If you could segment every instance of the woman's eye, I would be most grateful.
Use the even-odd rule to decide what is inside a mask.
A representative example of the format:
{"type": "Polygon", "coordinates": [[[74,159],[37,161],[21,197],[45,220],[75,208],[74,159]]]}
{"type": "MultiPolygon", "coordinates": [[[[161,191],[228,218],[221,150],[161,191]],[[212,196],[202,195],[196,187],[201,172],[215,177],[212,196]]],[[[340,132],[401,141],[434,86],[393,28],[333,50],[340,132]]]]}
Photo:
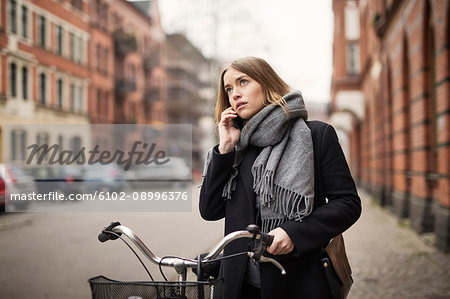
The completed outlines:
{"type": "Polygon", "coordinates": [[[231,93],[232,89],[233,88],[226,88],[225,90],[227,94],[231,93]]]}
{"type": "Polygon", "coordinates": [[[244,85],[247,84],[248,80],[244,79],[243,78],[240,82],[240,85],[244,85]]]}

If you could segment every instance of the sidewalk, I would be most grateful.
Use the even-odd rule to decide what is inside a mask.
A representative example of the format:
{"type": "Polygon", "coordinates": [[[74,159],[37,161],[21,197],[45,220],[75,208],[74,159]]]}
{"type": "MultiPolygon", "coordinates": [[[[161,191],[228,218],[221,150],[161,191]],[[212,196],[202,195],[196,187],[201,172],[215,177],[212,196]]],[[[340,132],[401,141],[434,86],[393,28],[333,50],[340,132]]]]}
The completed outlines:
{"type": "Polygon", "coordinates": [[[426,244],[420,236],[410,229],[408,225],[401,221],[386,210],[382,209],[369,195],[360,190],[363,208],[363,213],[357,223],[344,234],[347,252],[353,272],[354,284],[348,298],[362,298],[366,299],[375,298],[424,298],[437,299],[450,298],[450,255],[446,255],[438,251],[432,246],[426,244]]]}

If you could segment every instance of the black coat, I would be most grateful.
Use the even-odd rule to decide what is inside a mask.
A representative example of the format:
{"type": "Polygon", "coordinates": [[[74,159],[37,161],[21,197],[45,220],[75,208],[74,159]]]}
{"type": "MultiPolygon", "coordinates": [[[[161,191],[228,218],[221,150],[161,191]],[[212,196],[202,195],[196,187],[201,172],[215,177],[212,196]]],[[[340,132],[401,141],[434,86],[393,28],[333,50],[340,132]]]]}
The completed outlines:
{"type": "MultiPolygon", "coordinates": [[[[361,211],[361,202],[333,126],[319,121],[310,121],[306,123],[311,131],[314,150],[315,195],[313,212],[301,222],[287,221],[281,225],[291,239],[295,247],[291,254],[274,257],[286,268],[287,276],[282,276],[277,268],[269,263],[260,263],[262,298],[329,298],[329,291],[319,257],[321,247],[327,244],[332,238],[348,229],[359,218],[361,211]]],[[[199,205],[201,216],[206,220],[218,220],[225,217],[225,234],[246,228],[248,224],[259,223],[255,202],[256,196],[253,190],[253,178],[251,172],[251,167],[259,152],[258,148],[250,146],[240,167],[236,188],[230,200],[224,200],[221,195],[224,187],[229,178],[234,159],[234,151],[221,155],[216,147],[201,188],[199,205]]],[[[246,271],[247,256],[229,259],[222,262],[221,272],[224,278],[223,298],[239,298],[246,271]]],[[[248,239],[231,242],[224,250],[225,255],[246,251],[248,247],[248,239]]]]}

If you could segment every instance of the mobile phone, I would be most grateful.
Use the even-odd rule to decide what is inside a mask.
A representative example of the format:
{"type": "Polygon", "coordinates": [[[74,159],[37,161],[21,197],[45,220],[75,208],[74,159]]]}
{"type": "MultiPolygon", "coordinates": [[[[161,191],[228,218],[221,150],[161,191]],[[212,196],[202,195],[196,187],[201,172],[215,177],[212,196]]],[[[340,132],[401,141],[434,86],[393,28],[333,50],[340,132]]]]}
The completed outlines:
{"type": "Polygon", "coordinates": [[[233,118],[234,127],[239,129],[242,130],[244,123],[243,119],[237,115],[237,117],[235,118],[233,118]]]}

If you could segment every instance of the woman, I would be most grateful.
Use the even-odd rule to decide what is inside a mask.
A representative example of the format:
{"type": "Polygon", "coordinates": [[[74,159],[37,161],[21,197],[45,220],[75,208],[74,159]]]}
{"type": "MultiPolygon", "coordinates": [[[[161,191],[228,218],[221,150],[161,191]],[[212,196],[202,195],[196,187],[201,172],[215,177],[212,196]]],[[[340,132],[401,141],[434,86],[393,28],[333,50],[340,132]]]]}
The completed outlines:
{"type": "MultiPolygon", "coordinates": [[[[247,57],[232,62],[221,71],[216,109],[220,143],[209,151],[206,159],[199,205],[201,216],[206,220],[218,220],[225,217],[225,234],[246,228],[248,224],[256,223],[266,232],[274,236],[274,241],[266,251],[284,266],[288,275],[283,276],[275,266],[269,263],[254,264],[245,256],[224,260],[221,266],[221,274],[224,279],[223,298],[330,298],[330,294],[319,256],[322,248],[334,237],[348,229],[360,217],[361,205],[356,188],[334,130],[330,125],[317,121],[307,122],[307,112],[300,92],[291,90],[287,85],[263,59],[252,57],[247,57]]],[[[248,241],[238,240],[225,247],[224,255],[247,251],[248,241]]]]}

